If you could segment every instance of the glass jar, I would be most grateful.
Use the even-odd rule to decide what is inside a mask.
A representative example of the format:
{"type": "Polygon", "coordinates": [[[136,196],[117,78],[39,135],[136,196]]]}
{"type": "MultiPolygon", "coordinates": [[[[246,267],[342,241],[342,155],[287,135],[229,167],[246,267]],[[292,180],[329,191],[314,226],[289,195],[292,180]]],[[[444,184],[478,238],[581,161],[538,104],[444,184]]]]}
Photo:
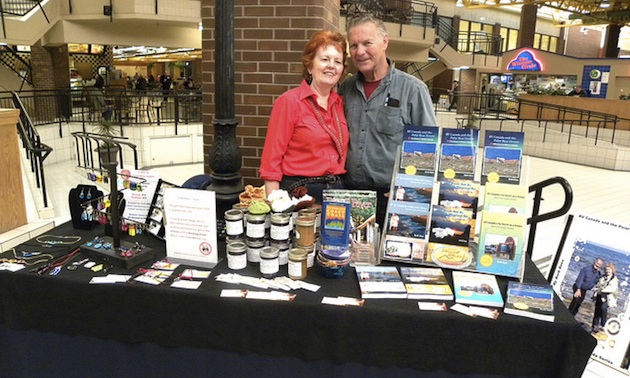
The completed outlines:
{"type": "Polygon", "coordinates": [[[229,236],[236,236],[244,234],[244,214],[242,210],[234,209],[230,209],[232,210],[228,210],[224,213],[224,217],[226,222],[226,234],[229,236]]]}
{"type": "Polygon", "coordinates": [[[316,252],[315,245],[313,244],[314,245],[304,246],[299,247],[302,248],[307,254],[307,268],[311,269],[314,265],[314,263],[316,252]]]}
{"type": "Polygon", "coordinates": [[[315,218],[311,216],[299,216],[296,220],[295,237],[297,246],[306,246],[314,244],[315,233],[314,226],[315,222],[315,218]]]}
{"type": "Polygon", "coordinates": [[[289,239],[290,235],[290,215],[286,213],[275,213],[271,215],[271,221],[270,238],[274,240],[285,240],[289,239]]]}
{"type": "Polygon", "coordinates": [[[245,243],[239,242],[233,242],[228,244],[227,245],[227,260],[228,268],[234,270],[238,270],[246,268],[247,264],[247,254],[246,252],[247,248],[245,243]]]}
{"type": "Polygon", "coordinates": [[[262,249],[266,243],[264,238],[246,238],[247,252],[247,259],[249,262],[256,263],[260,263],[260,253],[262,249]]]}
{"type": "Polygon", "coordinates": [[[243,213],[244,218],[243,219],[243,226],[245,230],[246,228],[246,217],[248,213],[248,206],[240,203],[237,203],[232,206],[232,209],[239,210],[241,210],[243,213]]]}
{"type": "Polygon", "coordinates": [[[274,246],[269,246],[261,248],[263,249],[260,252],[260,272],[263,277],[270,279],[276,277],[279,271],[278,252],[278,248],[274,246]]]}
{"type": "Polygon", "coordinates": [[[254,238],[263,238],[265,235],[265,222],[266,214],[254,214],[248,213],[246,217],[247,221],[246,233],[247,237],[254,238]]]}
{"type": "Polygon", "coordinates": [[[288,261],[288,274],[289,278],[299,280],[306,278],[307,274],[307,251],[301,248],[294,248],[289,252],[288,261]]]}
{"type": "Polygon", "coordinates": [[[286,265],[288,262],[288,257],[290,246],[289,238],[285,240],[278,241],[276,240],[272,240],[270,241],[270,245],[278,248],[279,258],[279,265],[286,265]]]}

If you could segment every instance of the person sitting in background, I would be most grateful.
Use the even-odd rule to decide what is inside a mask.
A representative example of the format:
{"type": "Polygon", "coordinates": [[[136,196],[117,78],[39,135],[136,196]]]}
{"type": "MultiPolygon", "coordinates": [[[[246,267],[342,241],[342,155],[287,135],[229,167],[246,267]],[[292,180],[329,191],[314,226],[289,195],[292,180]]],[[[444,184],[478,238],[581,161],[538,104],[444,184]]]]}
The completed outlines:
{"type": "Polygon", "coordinates": [[[573,90],[568,93],[568,96],[577,97],[587,97],[588,95],[588,93],[586,91],[582,90],[582,88],[578,86],[576,86],[573,90]]]}
{"type": "Polygon", "coordinates": [[[341,33],[323,30],[313,34],[307,43],[302,54],[303,79],[299,87],[291,89],[279,96],[274,103],[269,120],[267,133],[261,159],[259,175],[264,181],[267,195],[280,188],[290,192],[297,187],[304,186],[315,201],[321,203],[323,190],[329,188],[343,188],[340,176],[346,172],[345,167],[348,144],[348,129],[343,109],[343,100],[334,90],[344,71],[346,62],[346,41],[341,33]]]}

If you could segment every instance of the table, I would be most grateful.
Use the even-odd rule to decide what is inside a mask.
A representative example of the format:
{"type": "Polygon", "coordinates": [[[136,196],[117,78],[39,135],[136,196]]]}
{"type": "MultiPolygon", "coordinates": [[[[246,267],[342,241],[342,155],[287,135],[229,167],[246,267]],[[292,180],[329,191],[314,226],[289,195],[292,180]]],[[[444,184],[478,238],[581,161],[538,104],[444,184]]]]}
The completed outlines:
{"type": "MultiPolygon", "coordinates": [[[[357,371],[366,376],[401,374],[408,376],[458,376],[504,376],[575,377],[580,376],[596,342],[571,316],[559,298],[555,297],[556,319],[553,323],[503,314],[495,321],[483,318],[472,318],[456,312],[420,312],[414,300],[392,299],[367,300],[363,307],[341,307],[320,304],[323,296],[361,297],[355,274],[351,269],[340,279],[328,279],[310,270],[306,281],[323,286],[316,294],[299,289],[294,302],[272,302],[220,297],[220,290],[236,286],[215,281],[215,275],[229,271],[224,258],[198,290],[192,291],[135,283],[104,285],[88,285],[91,276],[104,274],[81,268],[75,271],[64,269],[56,276],[31,274],[27,269],[17,272],[0,271],[0,366],[9,376],[24,369],[40,372],[55,360],[54,368],[74,372],[106,365],[112,376],[125,376],[156,370],[164,377],[171,371],[194,376],[211,374],[255,372],[257,376],[283,376],[292,372],[300,376],[340,375],[357,376],[357,371]]],[[[67,223],[52,230],[49,234],[82,236],[82,244],[102,232],[102,226],[90,231],[75,230],[67,223]]],[[[164,242],[143,233],[133,239],[164,253],[164,242]]],[[[528,260],[526,268],[526,282],[542,282],[543,277],[528,260]]],[[[27,250],[42,249],[34,239],[16,248],[27,250]]],[[[257,267],[250,266],[238,274],[258,276],[257,267]]],[[[71,250],[75,245],[56,246],[56,254],[71,250]]],[[[504,296],[508,280],[498,278],[504,296]]],[[[121,268],[113,268],[110,273],[130,273],[121,268]]]]}

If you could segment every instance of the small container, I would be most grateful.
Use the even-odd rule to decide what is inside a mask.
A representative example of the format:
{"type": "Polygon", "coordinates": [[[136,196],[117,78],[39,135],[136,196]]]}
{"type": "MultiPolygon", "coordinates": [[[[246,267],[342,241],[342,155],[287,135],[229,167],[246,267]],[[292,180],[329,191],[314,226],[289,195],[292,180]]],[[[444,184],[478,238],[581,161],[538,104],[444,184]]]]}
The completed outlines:
{"type": "Polygon", "coordinates": [[[306,278],[307,274],[307,251],[301,248],[294,248],[289,252],[288,263],[288,274],[289,278],[299,280],[306,278]]]}
{"type": "Polygon", "coordinates": [[[295,238],[297,246],[306,246],[314,244],[315,235],[315,231],[314,227],[315,223],[315,218],[311,216],[299,216],[296,220],[295,238]]]}
{"type": "Polygon", "coordinates": [[[263,249],[260,252],[260,272],[263,277],[270,279],[276,277],[279,271],[278,254],[278,248],[274,246],[269,246],[261,248],[263,249]]]}
{"type": "Polygon", "coordinates": [[[278,241],[272,239],[269,245],[277,247],[279,252],[279,265],[286,265],[288,262],[288,256],[290,248],[290,243],[289,239],[278,241]]]}
{"type": "Polygon", "coordinates": [[[270,238],[273,240],[285,240],[289,239],[290,235],[290,221],[291,217],[290,214],[284,213],[275,213],[271,215],[271,219],[270,238]]]}
{"type": "Polygon", "coordinates": [[[247,223],[246,233],[247,237],[254,238],[263,238],[265,235],[265,222],[266,214],[254,214],[248,213],[246,217],[247,223]]]}
{"type": "Polygon", "coordinates": [[[234,209],[230,209],[232,210],[228,210],[224,213],[224,217],[226,222],[226,234],[229,236],[236,236],[244,234],[244,214],[242,210],[234,209]]]}
{"type": "Polygon", "coordinates": [[[246,228],[246,217],[248,213],[248,206],[240,203],[237,203],[232,206],[232,209],[239,210],[241,210],[242,211],[244,216],[243,221],[243,226],[245,230],[246,228]]]}
{"type": "Polygon", "coordinates": [[[245,243],[241,242],[233,242],[228,244],[227,245],[227,258],[228,268],[234,270],[238,270],[246,268],[247,264],[247,247],[245,243]]]}
{"type": "Polygon", "coordinates": [[[262,249],[266,243],[264,238],[246,238],[247,252],[247,259],[249,262],[256,263],[260,263],[260,253],[262,249]]]}
{"type": "Polygon", "coordinates": [[[316,251],[314,243],[313,245],[307,246],[302,246],[298,248],[301,248],[307,252],[307,268],[309,269],[313,267],[315,259],[316,251]]]}

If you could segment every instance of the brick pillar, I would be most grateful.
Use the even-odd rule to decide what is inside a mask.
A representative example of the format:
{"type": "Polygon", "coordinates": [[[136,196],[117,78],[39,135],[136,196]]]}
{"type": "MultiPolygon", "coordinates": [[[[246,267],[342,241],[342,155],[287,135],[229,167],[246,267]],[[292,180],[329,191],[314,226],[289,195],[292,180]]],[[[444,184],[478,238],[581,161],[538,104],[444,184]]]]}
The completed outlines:
{"type": "MultiPolygon", "coordinates": [[[[315,0],[293,0],[289,5],[273,0],[234,0],[234,26],[235,116],[237,120],[236,134],[241,154],[241,173],[245,184],[262,185],[262,180],[258,179],[258,170],[266,133],[268,120],[274,100],[281,94],[290,88],[298,86],[301,80],[301,54],[305,44],[312,33],[321,29],[337,30],[339,23],[339,1],[315,0]]],[[[202,0],[202,22],[204,29],[202,33],[203,119],[205,169],[206,173],[212,173],[208,163],[209,153],[214,141],[215,95],[215,19],[215,0],[202,0]]]]}
{"type": "Polygon", "coordinates": [[[537,4],[524,4],[522,7],[521,12],[519,33],[518,37],[517,48],[528,47],[533,47],[534,43],[534,36],[536,28],[537,12],[537,4]]]}
{"type": "MultiPolygon", "coordinates": [[[[37,45],[31,46],[31,63],[33,88],[37,90],[44,90],[69,89],[70,82],[69,61],[69,57],[67,45],[50,47],[43,47],[38,41],[37,45]]],[[[34,119],[50,122],[54,122],[57,114],[69,115],[69,109],[70,103],[57,97],[49,96],[35,98],[36,104],[34,108],[30,110],[29,116],[34,119]]]]}
{"type": "Polygon", "coordinates": [[[604,49],[605,58],[617,58],[619,54],[619,50],[618,46],[621,28],[621,25],[615,25],[611,24],[607,26],[606,33],[606,39],[604,49]]]}

